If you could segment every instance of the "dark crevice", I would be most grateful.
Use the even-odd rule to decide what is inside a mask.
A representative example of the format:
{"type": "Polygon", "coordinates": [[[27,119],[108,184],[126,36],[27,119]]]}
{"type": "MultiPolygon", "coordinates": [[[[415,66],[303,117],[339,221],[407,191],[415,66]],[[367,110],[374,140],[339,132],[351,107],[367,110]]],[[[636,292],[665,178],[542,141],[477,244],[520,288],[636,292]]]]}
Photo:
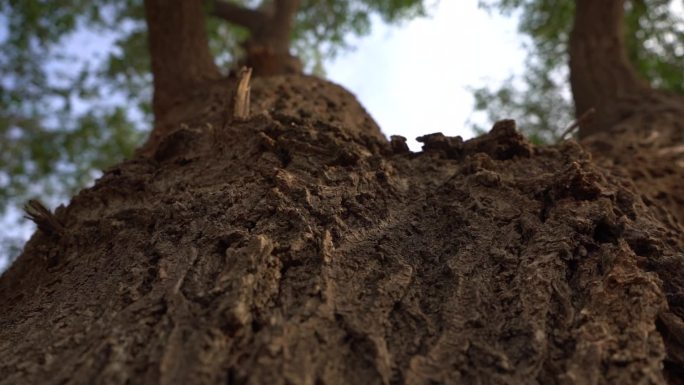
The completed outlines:
{"type": "Polygon", "coordinates": [[[282,165],[283,168],[285,168],[290,164],[292,160],[292,156],[290,152],[290,151],[283,147],[279,146],[278,145],[275,152],[282,165]]]}
{"type": "Polygon", "coordinates": [[[599,243],[606,243],[617,244],[618,239],[624,230],[618,225],[609,221],[604,219],[598,222],[594,229],[593,239],[599,243]]]}

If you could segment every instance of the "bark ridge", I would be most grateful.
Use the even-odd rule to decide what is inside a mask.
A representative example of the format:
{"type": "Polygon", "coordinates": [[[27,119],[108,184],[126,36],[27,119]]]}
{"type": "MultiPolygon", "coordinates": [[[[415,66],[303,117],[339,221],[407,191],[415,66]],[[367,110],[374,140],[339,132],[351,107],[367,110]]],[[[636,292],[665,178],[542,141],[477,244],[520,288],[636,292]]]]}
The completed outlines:
{"type": "Polygon", "coordinates": [[[220,111],[187,122],[163,139],[153,155],[136,157],[107,171],[99,181],[54,214],[66,230],[60,235],[36,233],[17,262],[0,278],[0,383],[96,384],[436,384],[679,384],[684,354],[682,234],[663,224],[642,200],[628,178],[599,168],[584,149],[572,141],[535,149],[515,131],[514,121],[500,121],[489,134],[467,141],[438,134],[422,136],[423,152],[408,153],[396,137],[391,145],[352,95],[338,86],[307,76],[256,78],[252,86],[252,118],[227,124],[220,111]]]}

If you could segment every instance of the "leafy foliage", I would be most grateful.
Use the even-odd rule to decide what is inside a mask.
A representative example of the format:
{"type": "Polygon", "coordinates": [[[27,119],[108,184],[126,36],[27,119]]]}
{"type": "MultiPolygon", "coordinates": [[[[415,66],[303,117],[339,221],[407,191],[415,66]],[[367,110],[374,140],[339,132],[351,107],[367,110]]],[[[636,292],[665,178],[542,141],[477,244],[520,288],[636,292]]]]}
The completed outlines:
{"type": "MultiPolygon", "coordinates": [[[[476,101],[476,110],[486,113],[491,122],[506,117],[515,118],[524,132],[533,139],[543,142],[555,141],[568,123],[574,119],[574,108],[569,87],[568,61],[567,50],[574,12],[574,0],[480,0],[480,6],[490,11],[497,10],[505,14],[515,14],[520,16],[519,32],[527,37],[526,47],[528,51],[527,70],[519,79],[511,79],[497,88],[481,87],[473,90],[476,101]]],[[[632,0],[627,3],[625,20],[628,54],[637,71],[655,86],[673,92],[684,93],[684,22],[682,12],[672,12],[678,2],[671,0],[632,0]]]]}
{"type": "Polygon", "coordinates": [[[65,197],[92,179],[97,170],[124,156],[129,156],[142,137],[142,132],[135,124],[143,120],[126,107],[127,95],[135,94],[141,104],[146,98],[140,86],[142,82],[130,67],[147,67],[147,62],[124,57],[124,52],[131,50],[124,44],[136,44],[139,29],[132,24],[126,27],[129,38],[114,40],[122,21],[141,14],[141,7],[133,2],[105,1],[93,2],[87,1],[55,2],[31,0],[17,0],[0,2],[0,17],[7,21],[5,30],[0,33],[0,47],[4,55],[0,58],[0,132],[3,140],[0,146],[0,210],[5,210],[9,204],[21,203],[30,195],[40,195],[47,198],[65,197]],[[97,34],[103,35],[99,40],[107,41],[113,48],[105,60],[93,58],[84,59],[79,46],[63,47],[64,42],[81,33],[84,40],[97,34]],[[125,83],[129,92],[124,92],[120,85],[125,83]]]}

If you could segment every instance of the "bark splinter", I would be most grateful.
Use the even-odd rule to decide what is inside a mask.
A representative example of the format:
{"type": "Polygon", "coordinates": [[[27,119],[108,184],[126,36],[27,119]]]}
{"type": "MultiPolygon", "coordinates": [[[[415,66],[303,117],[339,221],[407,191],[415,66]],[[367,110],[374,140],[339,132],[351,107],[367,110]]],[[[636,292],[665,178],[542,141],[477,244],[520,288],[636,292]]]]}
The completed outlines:
{"type": "Polygon", "coordinates": [[[48,235],[56,235],[60,237],[64,234],[64,227],[51,211],[45,207],[42,203],[33,199],[28,201],[24,207],[25,214],[25,218],[30,220],[36,224],[39,230],[48,235]]]}
{"type": "Polygon", "coordinates": [[[252,70],[251,68],[243,67],[238,76],[238,83],[235,95],[233,114],[234,119],[239,120],[247,120],[250,114],[250,85],[252,70]]]}

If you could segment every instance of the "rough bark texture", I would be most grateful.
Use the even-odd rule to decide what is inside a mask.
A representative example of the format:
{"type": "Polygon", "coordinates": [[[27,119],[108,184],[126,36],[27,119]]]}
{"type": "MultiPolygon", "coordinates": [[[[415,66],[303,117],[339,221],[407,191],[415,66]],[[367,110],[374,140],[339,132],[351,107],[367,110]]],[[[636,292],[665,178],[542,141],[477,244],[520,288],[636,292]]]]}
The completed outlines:
{"type": "MultiPolygon", "coordinates": [[[[681,234],[684,227],[684,101],[681,96],[667,94],[651,88],[644,80],[640,79],[627,57],[623,33],[624,0],[609,0],[603,1],[577,0],[575,23],[570,44],[570,65],[572,90],[578,114],[595,107],[597,113],[594,119],[582,125],[580,132],[584,145],[594,155],[596,164],[614,175],[620,175],[633,182],[645,203],[671,235],[681,234]]],[[[662,315],[660,320],[667,347],[666,369],[672,370],[671,381],[684,384],[684,340],[668,338],[669,329],[682,331],[680,323],[672,327],[670,315],[662,315]]],[[[681,284],[683,271],[679,270],[669,275],[661,275],[671,308],[670,312],[678,315],[680,321],[683,315],[681,284]],[[673,281],[678,283],[673,287],[668,287],[673,281]]]]}
{"type": "MultiPolygon", "coordinates": [[[[684,232],[684,119],[684,102],[680,97],[653,92],[648,95],[641,95],[632,99],[624,98],[619,101],[619,108],[626,112],[611,125],[583,140],[583,144],[594,156],[595,164],[613,175],[619,175],[634,184],[642,200],[662,225],[665,232],[673,237],[681,237],[684,232]]],[[[681,336],[684,316],[684,292],[681,287],[684,280],[684,266],[673,266],[672,270],[662,269],[660,275],[670,307],[668,311],[660,315],[659,324],[667,345],[667,357],[664,363],[666,368],[672,371],[671,384],[684,384],[684,340],[681,336]]],[[[683,258],[681,253],[684,249],[681,242],[674,247],[680,253],[679,260],[683,258]]]]}
{"type": "MultiPolygon", "coordinates": [[[[0,384],[590,384],[684,384],[684,271],[682,102],[648,90],[622,93],[621,74],[601,92],[578,91],[596,102],[602,129],[584,140],[591,154],[573,142],[535,149],[517,133],[513,121],[500,121],[489,134],[469,141],[433,134],[422,137],[423,152],[411,154],[400,136],[388,142],[353,96],[336,85],[308,76],[257,78],[252,87],[252,117],[244,121],[227,120],[233,84],[226,80],[201,84],[193,76],[178,102],[170,103],[151,143],[133,158],[107,171],[95,186],[80,193],[54,216],[32,205],[43,226],[0,281],[0,384]]],[[[591,46],[594,35],[575,32],[574,54],[589,55],[605,43],[591,46]]],[[[605,9],[614,16],[614,2],[578,1],[578,10],[605,9]]],[[[573,73],[594,60],[575,57],[573,73]]],[[[167,72],[157,59],[155,75],[167,72]]]]}
{"type": "Polygon", "coordinates": [[[463,384],[680,384],[684,336],[684,262],[682,233],[662,224],[627,179],[596,167],[586,152],[572,141],[551,148],[534,148],[516,133],[512,121],[500,122],[489,135],[466,142],[436,134],[423,137],[424,152],[408,153],[399,137],[389,144],[350,94],[338,87],[310,77],[256,79],[252,91],[257,114],[249,121],[225,125],[220,112],[189,123],[166,138],[151,158],[138,157],[107,171],[94,187],[80,193],[56,215],[66,230],[60,238],[36,232],[20,258],[0,280],[0,384],[34,383],[57,384],[216,384],[463,384]]]}

